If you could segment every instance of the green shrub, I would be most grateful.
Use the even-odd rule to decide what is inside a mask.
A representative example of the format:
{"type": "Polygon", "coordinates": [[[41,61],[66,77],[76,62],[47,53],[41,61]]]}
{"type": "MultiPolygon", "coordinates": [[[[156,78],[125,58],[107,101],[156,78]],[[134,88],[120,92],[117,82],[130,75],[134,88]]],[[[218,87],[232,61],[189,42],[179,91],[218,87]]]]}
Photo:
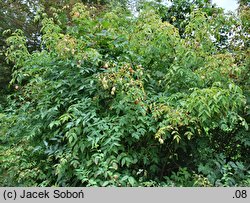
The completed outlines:
{"type": "Polygon", "coordinates": [[[162,22],[159,16],[152,9],[142,11],[138,18],[120,9],[108,11],[95,15],[95,9],[90,9],[81,4],[76,4],[71,13],[70,22],[65,30],[63,25],[57,24],[55,19],[43,18],[42,23],[42,51],[29,53],[21,31],[15,32],[7,41],[9,48],[7,52],[8,60],[15,63],[12,83],[17,84],[15,93],[10,96],[5,118],[0,118],[1,154],[1,184],[8,186],[149,186],[224,186],[247,185],[249,181],[249,169],[243,165],[249,163],[249,157],[244,160],[241,156],[236,162],[224,160],[241,154],[241,149],[231,156],[229,151],[219,150],[216,138],[219,132],[229,134],[236,131],[242,131],[241,141],[248,139],[247,123],[242,115],[246,106],[246,99],[241,88],[234,80],[230,74],[242,77],[241,72],[234,60],[232,53],[218,53],[210,38],[211,23],[201,11],[193,13],[193,17],[186,29],[187,37],[181,40],[177,28],[166,22],[162,22]],[[213,159],[215,155],[226,152],[228,156],[222,159],[213,159]],[[199,23],[203,23],[204,29],[199,28],[199,23]],[[211,170],[219,164],[219,170],[211,170]],[[203,162],[208,158],[210,158],[208,163],[203,162]]]}

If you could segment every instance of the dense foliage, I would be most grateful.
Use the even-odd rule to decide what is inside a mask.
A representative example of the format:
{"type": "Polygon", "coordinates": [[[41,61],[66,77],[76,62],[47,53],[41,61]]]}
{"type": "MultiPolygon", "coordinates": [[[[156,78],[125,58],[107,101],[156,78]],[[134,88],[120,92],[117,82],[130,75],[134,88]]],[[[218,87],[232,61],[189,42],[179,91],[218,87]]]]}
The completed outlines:
{"type": "Polygon", "coordinates": [[[249,51],[247,44],[249,33],[249,25],[245,19],[244,10],[240,18],[226,15],[222,12],[214,13],[209,17],[203,9],[195,9],[191,11],[189,20],[179,34],[179,29],[158,15],[158,9],[150,5],[144,6],[137,17],[122,7],[113,8],[107,7],[99,9],[78,3],[73,6],[68,15],[64,15],[68,7],[55,11],[54,19],[44,15],[37,16],[42,25],[41,49],[36,51],[30,51],[26,45],[27,41],[22,31],[18,30],[7,39],[8,49],[6,53],[8,62],[14,64],[11,84],[14,86],[14,92],[8,96],[8,105],[0,111],[0,182],[2,186],[250,186],[250,154],[249,117],[249,51]],[[223,46],[220,39],[223,25],[226,31],[234,29],[236,23],[240,23],[241,29],[235,31],[235,36],[226,41],[227,45],[223,46]]]}
{"type": "MultiPolygon", "coordinates": [[[[42,13],[47,15],[48,18],[57,16],[58,20],[63,20],[60,25],[67,25],[67,18],[70,14],[69,13],[75,3],[83,2],[89,5],[96,5],[100,9],[108,4],[110,4],[115,1],[99,0],[52,0],[48,1],[42,0],[0,0],[0,74],[0,102],[3,106],[5,102],[5,95],[11,92],[11,88],[8,88],[8,84],[11,78],[13,64],[7,64],[5,58],[6,46],[6,39],[10,33],[15,31],[17,29],[21,29],[23,33],[26,38],[26,45],[29,51],[40,50],[41,36],[41,23],[37,17],[42,13]],[[59,18],[57,13],[62,9],[60,8],[64,8],[63,12],[59,18]]],[[[116,0],[116,5],[118,2],[122,6],[126,5],[127,0],[116,0]]]]}

